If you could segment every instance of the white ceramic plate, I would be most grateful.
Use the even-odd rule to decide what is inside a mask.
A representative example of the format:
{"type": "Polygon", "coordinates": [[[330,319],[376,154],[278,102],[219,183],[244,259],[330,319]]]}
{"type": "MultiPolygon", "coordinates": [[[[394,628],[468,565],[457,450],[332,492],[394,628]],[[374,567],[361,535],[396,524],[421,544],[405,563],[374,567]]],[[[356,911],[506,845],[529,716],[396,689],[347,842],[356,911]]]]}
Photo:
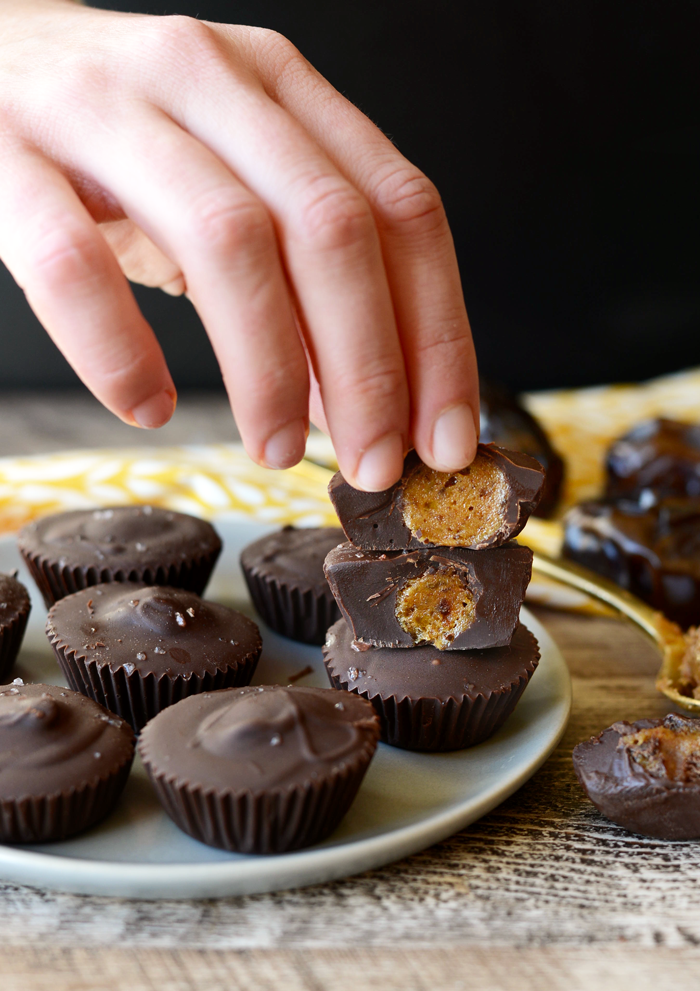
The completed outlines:
{"type": "MultiPolygon", "coordinates": [[[[18,847],[0,846],[0,878],[12,882],[79,893],[144,898],[204,898],[269,891],[324,882],[386,864],[437,843],[485,814],[509,796],[537,770],[559,741],[569,715],[571,695],[569,673],[558,649],[542,625],[524,609],[524,620],[540,640],[541,663],[514,714],[494,737],[473,749],[446,754],[418,754],[380,744],[354,805],[332,837],[315,848],[279,856],[234,855],[205,846],[183,834],[162,811],[138,760],[116,811],[102,824],[79,837],[60,843],[18,847]]],[[[27,680],[64,684],[44,634],[45,609],[16,552],[13,538],[0,539],[0,572],[17,568],[32,593],[33,609],[23,648],[12,675],[27,680]]],[[[224,550],[207,593],[209,597],[253,613],[238,564],[240,548],[272,528],[255,524],[219,520],[216,525],[224,541],[224,550]]],[[[328,687],[320,650],[281,638],[263,627],[264,650],[254,681],[258,683],[283,683],[310,664],[314,671],[298,683],[328,687]]]]}

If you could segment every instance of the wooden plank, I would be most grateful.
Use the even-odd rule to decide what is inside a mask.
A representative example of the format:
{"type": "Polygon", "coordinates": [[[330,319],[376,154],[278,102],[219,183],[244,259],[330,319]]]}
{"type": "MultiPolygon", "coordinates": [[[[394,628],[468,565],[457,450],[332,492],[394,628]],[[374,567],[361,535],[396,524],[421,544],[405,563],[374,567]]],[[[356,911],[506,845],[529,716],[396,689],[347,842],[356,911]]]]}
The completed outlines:
{"type": "Polygon", "coordinates": [[[342,945],[332,950],[305,950],[233,952],[212,951],[108,950],[33,948],[29,953],[3,957],[2,991],[192,991],[358,991],[365,988],[379,988],[385,991],[466,991],[475,987],[482,991],[585,991],[595,987],[652,991],[673,986],[674,991],[695,991],[700,960],[698,950],[682,955],[663,948],[640,950],[622,946],[609,946],[603,953],[590,948],[554,947],[500,948],[500,953],[486,948],[435,947],[430,949],[371,949],[342,945]]]}

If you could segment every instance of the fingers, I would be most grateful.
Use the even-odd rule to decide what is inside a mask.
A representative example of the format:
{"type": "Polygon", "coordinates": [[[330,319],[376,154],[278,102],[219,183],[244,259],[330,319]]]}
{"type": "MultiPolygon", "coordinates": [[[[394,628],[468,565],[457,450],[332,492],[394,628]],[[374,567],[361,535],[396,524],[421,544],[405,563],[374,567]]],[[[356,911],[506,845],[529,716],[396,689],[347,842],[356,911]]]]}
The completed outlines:
{"type": "Polygon", "coordinates": [[[29,149],[3,147],[3,179],[0,185],[0,256],[26,294],[32,308],[78,375],[102,403],[128,424],[150,428],[157,427],[170,420],[177,396],[160,348],[148,324],[143,319],[118,264],[91,217],[64,176],[40,155],[29,149]]]}
{"type": "Polygon", "coordinates": [[[208,328],[232,394],[236,416],[251,455],[261,457],[252,436],[271,429],[270,410],[281,424],[299,420],[299,392],[294,382],[303,382],[307,402],[308,380],[301,366],[304,351],[291,346],[291,307],[282,303],[282,262],[292,284],[312,366],[320,384],[323,404],[342,470],[357,487],[385,489],[400,477],[409,433],[409,405],[406,375],[378,233],[369,205],[297,123],[266,95],[254,78],[241,79],[239,69],[213,49],[205,61],[198,84],[217,98],[198,102],[174,93],[167,112],[181,127],[165,137],[166,119],[157,129],[149,122],[146,141],[139,141],[130,119],[130,140],[106,175],[104,155],[97,146],[92,167],[138,225],[183,271],[189,291],[208,328]],[[214,152],[208,166],[202,158],[204,144],[214,152]],[[259,347],[263,328],[271,346],[259,347]],[[283,260],[276,262],[275,233],[283,260]],[[242,383],[242,368],[253,370],[242,383]],[[220,170],[222,161],[228,168],[228,179],[220,170]]]}
{"type": "Polygon", "coordinates": [[[316,72],[285,39],[267,32],[251,31],[248,52],[272,97],[306,127],[350,181],[365,195],[373,210],[382,244],[383,255],[406,364],[412,403],[411,439],[423,460],[440,471],[461,468],[474,458],[478,433],[479,411],[477,366],[451,234],[442,204],[435,188],[368,119],[316,72]]]}
{"type": "Polygon", "coordinates": [[[308,379],[305,354],[294,319],[285,275],[279,256],[273,221],[260,200],[236,179],[218,158],[161,113],[143,108],[141,116],[129,120],[130,141],[122,141],[119,157],[98,152],[94,166],[102,182],[117,196],[128,215],[154,243],[163,258],[174,259],[173,270],[181,273],[189,296],[203,320],[218,358],[242,439],[252,458],[268,467],[285,468],[303,458],[308,427],[308,379]]]}

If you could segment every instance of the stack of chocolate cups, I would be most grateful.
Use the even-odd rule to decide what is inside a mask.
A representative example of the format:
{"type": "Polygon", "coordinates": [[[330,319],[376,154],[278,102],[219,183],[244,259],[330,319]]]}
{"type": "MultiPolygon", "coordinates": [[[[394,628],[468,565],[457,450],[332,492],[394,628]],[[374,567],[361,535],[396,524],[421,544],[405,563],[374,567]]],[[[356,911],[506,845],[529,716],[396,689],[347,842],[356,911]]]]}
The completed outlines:
{"type": "Polygon", "coordinates": [[[490,445],[480,445],[473,464],[459,473],[438,473],[421,462],[415,453],[408,454],[401,480],[390,490],[373,494],[353,489],[338,472],[329,484],[330,495],[348,541],[327,555],[324,571],[343,618],[330,627],[322,653],[331,685],[367,698],[379,714],[384,742],[403,748],[424,751],[453,751],[480,743],[496,731],[513,711],[537,666],[540,654],[536,638],[519,621],[519,613],[531,575],[532,551],[514,541],[539,501],[545,473],[536,459],[490,445]]]}

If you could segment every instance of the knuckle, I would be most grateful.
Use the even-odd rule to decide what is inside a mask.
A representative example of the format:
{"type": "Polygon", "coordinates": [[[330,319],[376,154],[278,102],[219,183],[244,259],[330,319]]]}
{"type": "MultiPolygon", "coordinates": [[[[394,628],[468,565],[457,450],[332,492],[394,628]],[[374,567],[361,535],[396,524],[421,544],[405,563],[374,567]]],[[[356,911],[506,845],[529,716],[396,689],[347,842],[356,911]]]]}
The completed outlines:
{"type": "Polygon", "coordinates": [[[201,67],[203,59],[217,61],[223,58],[220,42],[214,30],[206,23],[196,18],[178,14],[149,19],[141,37],[143,48],[150,61],[156,64],[164,59],[170,62],[176,60],[181,68],[183,60],[201,67]]]}
{"type": "Polygon", "coordinates": [[[405,377],[402,369],[392,364],[382,363],[372,365],[358,369],[354,375],[349,373],[340,376],[338,382],[338,394],[345,396],[352,396],[354,402],[374,404],[379,400],[396,399],[403,391],[405,387],[405,377]]]}
{"type": "Polygon", "coordinates": [[[38,238],[30,251],[29,266],[44,287],[52,291],[59,291],[72,286],[94,280],[97,270],[95,265],[96,241],[89,233],[66,224],[58,223],[54,229],[38,238]]]}
{"type": "Polygon", "coordinates": [[[445,215],[441,197],[435,185],[420,171],[411,167],[405,167],[384,177],[375,192],[378,212],[384,224],[391,228],[408,230],[412,233],[427,233],[440,227],[445,223],[445,215]]]}
{"type": "Polygon", "coordinates": [[[415,343],[415,353],[424,361],[448,361],[452,367],[464,361],[470,360],[472,356],[472,342],[468,324],[463,314],[455,316],[454,320],[447,320],[437,326],[432,328],[423,339],[415,343]]]}
{"type": "Polygon", "coordinates": [[[300,53],[294,44],[285,36],[279,32],[272,29],[257,27],[251,32],[251,39],[257,51],[266,61],[283,65],[291,59],[301,58],[300,53]]]}
{"type": "Polygon", "coordinates": [[[236,252],[244,250],[250,253],[266,252],[274,242],[274,233],[271,220],[263,204],[258,201],[225,194],[220,194],[199,203],[193,212],[191,222],[191,233],[197,244],[204,252],[218,254],[236,252]]]}
{"type": "Polygon", "coordinates": [[[368,203],[351,185],[333,180],[322,185],[326,188],[314,188],[306,197],[300,208],[299,228],[303,241],[318,249],[328,250],[348,248],[371,237],[374,230],[374,220],[368,203]]]}

